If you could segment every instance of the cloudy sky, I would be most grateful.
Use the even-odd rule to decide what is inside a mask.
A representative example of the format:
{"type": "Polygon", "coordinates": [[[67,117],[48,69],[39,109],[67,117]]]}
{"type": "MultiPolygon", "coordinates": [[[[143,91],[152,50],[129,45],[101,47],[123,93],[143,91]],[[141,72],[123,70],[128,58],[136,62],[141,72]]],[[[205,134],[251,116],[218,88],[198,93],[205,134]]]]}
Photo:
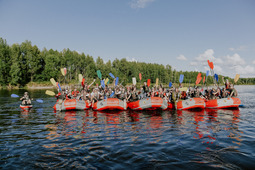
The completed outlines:
{"type": "Polygon", "coordinates": [[[125,58],[131,60],[150,63],[169,64],[178,70],[188,71],[193,70],[205,72],[209,69],[206,60],[214,61],[215,73],[226,75],[234,77],[237,72],[243,77],[255,77],[255,0],[219,0],[80,0],[70,1],[64,0],[7,0],[0,0],[0,37],[6,39],[8,44],[19,43],[28,40],[41,49],[45,47],[60,51],[66,48],[91,55],[95,58],[99,56],[105,60],[104,61],[125,58]]]}

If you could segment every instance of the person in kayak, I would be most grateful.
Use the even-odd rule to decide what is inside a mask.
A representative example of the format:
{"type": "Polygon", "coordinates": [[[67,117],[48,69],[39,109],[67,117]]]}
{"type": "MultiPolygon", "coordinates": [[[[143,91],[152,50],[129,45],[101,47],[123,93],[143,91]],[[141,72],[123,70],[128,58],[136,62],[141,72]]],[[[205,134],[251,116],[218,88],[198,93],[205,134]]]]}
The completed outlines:
{"type": "Polygon", "coordinates": [[[21,102],[22,100],[22,105],[31,105],[31,100],[29,96],[28,92],[25,92],[23,97],[20,98],[21,102]]]}

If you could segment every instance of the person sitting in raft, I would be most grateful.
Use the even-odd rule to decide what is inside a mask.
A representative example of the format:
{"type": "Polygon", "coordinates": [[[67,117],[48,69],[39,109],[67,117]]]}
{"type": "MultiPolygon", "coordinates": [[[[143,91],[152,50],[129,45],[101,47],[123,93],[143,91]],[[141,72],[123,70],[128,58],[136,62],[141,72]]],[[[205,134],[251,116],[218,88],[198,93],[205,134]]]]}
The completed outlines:
{"type": "Polygon", "coordinates": [[[136,92],[136,88],[134,85],[131,90],[131,93],[130,93],[128,98],[127,98],[130,102],[137,101],[138,100],[138,96],[136,92]]]}
{"type": "Polygon", "coordinates": [[[78,89],[74,89],[74,91],[72,91],[72,95],[74,99],[75,98],[79,95],[79,91],[76,90],[78,89]]]}
{"type": "Polygon", "coordinates": [[[233,97],[231,96],[236,97],[237,97],[238,94],[236,89],[234,88],[233,84],[230,84],[230,97],[233,97]]]}
{"type": "Polygon", "coordinates": [[[147,93],[149,93],[149,86],[148,88],[147,82],[144,82],[143,88],[144,94],[144,98],[147,97],[147,93]]]}
{"type": "Polygon", "coordinates": [[[20,98],[21,102],[22,100],[22,105],[31,105],[31,102],[28,92],[25,92],[23,97],[20,98]]]}
{"type": "Polygon", "coordinates": [[[225,84],[226,91],[227,90],[229,90],[230,86],[230,84],[228,79],[227,78],[225,83],[224,78],[223,76],[222,78],[223,84],[225,84]]]}

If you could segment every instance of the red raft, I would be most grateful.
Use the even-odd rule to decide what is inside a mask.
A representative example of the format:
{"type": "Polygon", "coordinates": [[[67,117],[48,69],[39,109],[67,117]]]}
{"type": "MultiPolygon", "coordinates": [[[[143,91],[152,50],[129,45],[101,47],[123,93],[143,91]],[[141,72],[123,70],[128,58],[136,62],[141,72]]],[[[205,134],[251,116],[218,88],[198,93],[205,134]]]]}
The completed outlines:
{"type": "Polygon", "coordinates": [[[59,101],[59,99],[56,103],[53,108],[54,108],[54,110],[60,111],[75,110],[82,110],[89,109],[91,106],[92,105],[88,103],[83,100],[71,99],[67,99],[61,104],[59,101]]]}
{"type": "Polygon", "coordinates": [[[205,101],[206,105],[206,108],[220,109],[229,108],[238,108],[241,103],[241,100],[239,98],[233,97],[231,98],[227,98],[217,99],[207,100],[205,101]]]}
{"type": "MultiPolygon", "coordinates": [[[[179,100],[177,103],[177,107],[176,109],[178,110],[182,110],[197,109],[204,109],[205,107],[205,101],[201,98],[191,98],[189,99],[183,100],[179,100]]],[[[174,104],[172,103],[168,103],[168,108],[171,109],[175,109],[175,108],[174,104]]]]}
{"type": "Polygon", "coordinates": [[[130,102],[128,103],[128,107],[133,110],[154,110],[159,109],[166,110],[168,108],[168,104],[167,101],[166,101],[159,97],[149,97],[151,98],[147,98],[132,102],[130,102]]]}
{"type": "Polygon", "coordinates": [[[20,105],[20,108],[25,111],[29,111],[33,106],[34,105],[20,105]]]}
{"type": "Polygon", "coordinates": [[[122,100],[115,98],[106,98],[108,99],[101,100],[97,102],[92,105],[92,109],[95,110],[101,111],[104,110],[126,110],[127,108],[127,103],[122,100]]]}

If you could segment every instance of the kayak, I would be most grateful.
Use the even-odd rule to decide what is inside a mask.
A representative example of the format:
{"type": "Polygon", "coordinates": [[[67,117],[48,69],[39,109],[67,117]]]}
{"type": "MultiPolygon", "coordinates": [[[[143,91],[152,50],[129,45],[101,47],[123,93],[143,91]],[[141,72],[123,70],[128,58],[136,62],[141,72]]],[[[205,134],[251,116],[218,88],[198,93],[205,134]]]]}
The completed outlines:
{"type": "Polygon", "coordinates": [[[22,110],[27,111],[33,107],[33,105],[22,105],[21,103],[20,107],[22,110]]]}
{"type": "Polygon", "coordinates": [[[132,102],[128,102],[128,107],[133,110],[154,110],[159,109],[166,110],[168,108],[168,104],[167,101],[166,101],[159,97],[149,97],[151,98],[147,98],[132,102]]]}
{"type": "Polygon", "coordinates": [[[102,110],[126,110],[127,108],[127,103],[122,100],[115,98],[106,98],[108,99],[101,100],[97,102],[92,105],[92,109],[95,110],[101,111],[102,110]]]}
{"type": "Polygon", "coordinates": [[[206,105],[206,108],[223,109],[226,108],[238,108],[239,106],[240,104],[241,106],[241,100],[239,98],[233,97],[231,98],[227,98],[217,99],[207,100],[205,101],[206,105]]]}
{"type": "Polygon", "coordinates": [[[60,103],[58,99],[57,101],[53,108],[55,108],[53,109],[59,111],[74,110],[82,110],[89,109],[91,106],[91,104],[84,101],[85,100],[70,99],[66,99],[64,102],[60,103]]]}
{"type": "MultiPolygon", "coordinates": [[[[192,98],[184,100],[179,100],[177,103],[177,110],[182,110],[197,109],[204,109],[205,107],[205,103],[203,99],[201,98],[192,98]]],[[[173,103],[168,103],[168,109],[175,109],[175,107],[173,103]]]]}

